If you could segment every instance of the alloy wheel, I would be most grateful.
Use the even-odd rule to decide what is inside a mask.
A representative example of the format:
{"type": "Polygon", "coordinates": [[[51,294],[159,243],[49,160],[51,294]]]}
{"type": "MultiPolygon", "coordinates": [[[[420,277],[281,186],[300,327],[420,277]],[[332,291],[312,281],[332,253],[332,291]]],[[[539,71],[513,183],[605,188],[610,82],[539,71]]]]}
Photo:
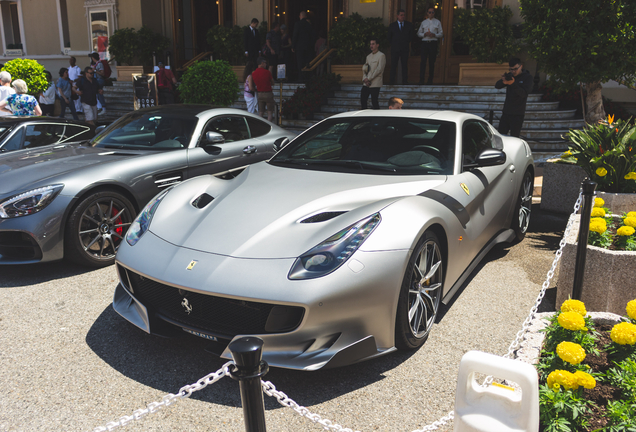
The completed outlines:
{"type": "Polygon", "coordinates": [[[423,245],[413,266],[413,274],[408,295],[408,318],[410,331],[416,338],[420,339],[428,335],[435,320],[439,306],[442,293],[441,291],[442,287],[443,273],[441,253],[438,245],[434,240],[429,240],[423,245]]]}

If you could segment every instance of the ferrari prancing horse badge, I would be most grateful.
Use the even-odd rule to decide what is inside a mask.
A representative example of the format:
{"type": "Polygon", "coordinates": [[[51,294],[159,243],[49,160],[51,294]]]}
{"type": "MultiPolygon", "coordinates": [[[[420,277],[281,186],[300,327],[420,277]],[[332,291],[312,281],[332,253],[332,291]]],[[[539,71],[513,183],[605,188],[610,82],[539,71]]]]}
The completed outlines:
{"type": "Polygon", "coordinates": [[[469,196],[470,194],[468,186],[464,183],[460,183],[460,185],[464,192],[469,196]]]}

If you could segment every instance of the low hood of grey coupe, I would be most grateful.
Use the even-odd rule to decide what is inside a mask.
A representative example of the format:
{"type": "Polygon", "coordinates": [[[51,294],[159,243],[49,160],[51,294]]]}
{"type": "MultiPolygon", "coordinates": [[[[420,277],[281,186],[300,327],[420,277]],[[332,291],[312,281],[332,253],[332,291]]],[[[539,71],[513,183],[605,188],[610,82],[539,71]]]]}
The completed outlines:
{"type": "Polygon", "coordinates": [[[205,252],[241,258],[292,258],[300,255],[350,225],[381,210],[401,197],[416,195],[444,182],[447,176],[431,176],[423,181],[422,177],[339,173],[278,167],[263,162],[249,167],[238,177],[229,181],[208,176],[197,178],[179,185],[162,200],[151,222],[150,231],[166,241],[178,246],[205,252]],[[204,193],[214,199],[201,209],[191,204],[204,193]]]}
{"type": "Polygon", "coordinates": [[[120,158],[134,156],[139,153],[133,151],[123,152],[116,152],[112,150],[101,148],[96,148],[74,144],[60,146],[48,147],[38,150],[13,152],[0,156],[0,195],[27,189],[32,185],[42,185],[48,178],[53,182],[58,181],[57,177],[70,171],[76,171],[80,169],[103,163],[108,163],[120,158]]]}

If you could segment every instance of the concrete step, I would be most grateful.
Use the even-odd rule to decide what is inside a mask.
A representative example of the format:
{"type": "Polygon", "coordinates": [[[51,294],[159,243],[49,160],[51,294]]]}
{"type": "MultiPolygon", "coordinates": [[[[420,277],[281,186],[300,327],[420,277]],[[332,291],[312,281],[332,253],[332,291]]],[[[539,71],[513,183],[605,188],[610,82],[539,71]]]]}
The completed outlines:
{"type": "MultiPolygon", "coordinates": [[[[556,139],[558,140],[540,139],[526,139],[526,141],[529,145],[533,152],[533,153],[537,152],[541,153],[552,152],[556,152],[559,154],[567,150],[568,148],[568,143],[564,140],[556,139]]],[[[524,136],[524,132],[522,129],[521,135],[524,136]]]]}
{"type": "MultiPolygon", "coordinates": [[[[463,86],[441,85],[428,85],[424,86],[416,85],[383,85],[381,89],[382,92],[403,92],[426,93],[437,93],[474,94],[476,93],[488,95],[497,94],[505,94],[505,89],[496,89],[493,82],[493,86],[463,86]]],[[[347,91],[360,91],[361,84],[340,84],[340,90],[347,91]]]]}
{"type": "MultiPolygon", "coordinates": [[[[447,93],[413,92],[389,91],[381,90],[380,95],[381,99],[393,97],[397,97],[403,99],[406,105],[419,101],[456,101],[467,102],[482,101],[486,99],[489,101],[495,101],[503,103],[505,99],[505,94],[489,94],[447,93]]],[[[334,97],[351,99],[355,100],[359,100],[360,96],[360,89],[356,91],[348,91],[340,90],[334,92],[334,97]]],[[[528,95],[528,102],[536,103],[541,101],[542,94],[528,95]]]]}
{"type": "MultiPolygon", "coordinates": [[[[447,101],[413,101],[406,104],[406,108],[411,109],[454,110],[458,111],[481,110],[488,110],[501,111],[503,108],[503,101],[493,101],[485,98],[480,101],[447,101]]],[[[360,105],[359,99],[330,97],[327,102],[330,107],[338,106],[349,107],[348,110],[359,109],[360,105]]],[[[559,102],[529,102],[526,107],[526,111],[554,111],[558,110],[559,102]]],[[[381,99],[380,106],[383,107],[388,103],[388,99],[381,99]]]]}
{"type": "MultiPolygon", "coordinates": [[[[526,120],[524,117],[523,129],[541,130],[554,129],[582,129],[585,124],[583,119],[569,119],[557,120],[553,119],[547,120],[526,120]]],[[[494,122],[495,123],[498,127],[498,122],[494,122]]]]}

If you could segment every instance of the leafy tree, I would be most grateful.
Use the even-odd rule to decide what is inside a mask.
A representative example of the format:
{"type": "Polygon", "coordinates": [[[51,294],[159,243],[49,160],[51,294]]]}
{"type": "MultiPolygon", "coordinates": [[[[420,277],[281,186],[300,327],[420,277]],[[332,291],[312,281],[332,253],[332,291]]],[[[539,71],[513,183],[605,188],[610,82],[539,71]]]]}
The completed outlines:
{"type": "Polygon", "coordinates": [[[45,73],[45,68],[35,60],[18,58],[5,63],[2,70],[10,73],[12,80],[19,79],[24,80],[27,85],[29,94],[36,96],[41,92],[44,92],[49,86],[45,73]]]}
{"type": "Polygon", "coordinates": [[[205,104],[210,104],[222,106],[228,106],[234,102],[237,97],[237,78],[228,62],[221,60],[214,61],[201,61],[188,68],[182,77],[182,82],[179,88],[180,92],[180,96],[184,103],[205,104]]]}
{"type": "Polygon", "coordinates": [[[163,52],[170,46],[170,39],[159,33],[156,33],[144,25],[140,30],[137,31],[138,45],[138,57],[143,66],[153,66],[153,52],[162,57],[163,52]]]}
{"type": "Polygon", "coordinates": [[[215,25],[208,30],[207,37],[207,41],[212,50],[215,59],[221,59],[227,61],[233,65],[240,65],[245,63],[244,49],[243,44],[243,29],[238,26],[230,27],[230,28],[218,25],[215,25]]]}
{"type": "Polygon", "coordinates": [[[139,49],[139,39],[136,31],[132,28],[123,28],[115,31],[109,38],[109,53],[119,64],[132,65],[139,49]]]}
{"type": "Polygon", "coordinates": [[[614,80],[633,86],[636,79],[636,8],[633,0],[520,0],[528,51],[538,62],[543,71],[550,75],[553,80],[567,90],[581,83],[586,83],[587,91],[586,101],[587,105],[586,122],[595,123],[605,118],[601,92],[603,82],[614,80]]]}
{"type": "Polygon", "coordinates": [[[370,52],[369,45],[370,38],[376,38],[382,52],[388,52],[388,29],[383,23],[381,18],[363,18],[359,13],[353,13],[349,17],[340,19],[329,33],[329,41],[330,47],[337,49],[336,55],[336,59],[343,64],[364,64],[366,57],[370,52]]]}

